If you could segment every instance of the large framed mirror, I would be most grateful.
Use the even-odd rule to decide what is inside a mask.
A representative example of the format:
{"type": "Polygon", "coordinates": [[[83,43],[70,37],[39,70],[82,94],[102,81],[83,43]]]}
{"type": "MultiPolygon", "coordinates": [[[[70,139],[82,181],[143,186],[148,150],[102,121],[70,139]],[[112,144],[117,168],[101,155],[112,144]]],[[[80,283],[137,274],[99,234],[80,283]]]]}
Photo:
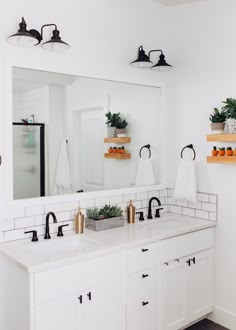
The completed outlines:
{"type": "Polygon", "coordinates": [[[160,87],[112,81],[30,69],[18,67],[12,67],[12,147],[13,161],[12,172],[13,196],[14,200],[48,196],[125,188],[155,185],[161,184],[163,177],[163,144],[162,95],[160,87]],[[115,126],[122,128],[125,120],[128,124],[126,128],[126,132],[110,129],[106,123],[110,118],[107,114],[119,114],[120,118],[115,126]]]}

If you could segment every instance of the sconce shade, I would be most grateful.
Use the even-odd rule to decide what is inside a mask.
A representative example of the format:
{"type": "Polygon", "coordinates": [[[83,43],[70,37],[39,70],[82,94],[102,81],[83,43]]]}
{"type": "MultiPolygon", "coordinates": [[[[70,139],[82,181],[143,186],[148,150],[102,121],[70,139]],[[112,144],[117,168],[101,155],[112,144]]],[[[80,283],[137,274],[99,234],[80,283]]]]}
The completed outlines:
{"type": "Polygon", "coordinates": [[[145,54],[145,51],[144,51],[142,46],[140,46],[138,50],[138,58],[134,61],[130,63],[131,66],[139,68],[148,68],[152,67],[153,63],[152,61],[151,63],[149,56],[145,54]]]}
{"type": "Polygon", "coordinates": [[[160,55],[158,63],[151,67],[153,68],[150,69],[154,70],[163,71],[167,71],[171,69],[172,67],[171,65],[166,62],[165,57],[163,53],[160,54],[162,55],[160,55]]]}
{"type": "Polygon", "coordinates": [[[53,34],[51,40],[48,41],[43,43],[42,46],[43,49],[50,51],[63,52],[70,48],[70,45],[65,42],[61,40],[60,33],[60,31],[56,29],[52,32],[53,34]]]}
{"type": "Polygon", "coordinates": [[[38,44],[38,42],[37,38],[29,32],[27,30],[27,26],[25,21],[23,17],[22,16],[22,20],[20,24],[19,23],[19,28],[18,32],[8,37],[8,41],[13,45],[17,46],[21,46],[28,47],[33,46],[38,44]]]}

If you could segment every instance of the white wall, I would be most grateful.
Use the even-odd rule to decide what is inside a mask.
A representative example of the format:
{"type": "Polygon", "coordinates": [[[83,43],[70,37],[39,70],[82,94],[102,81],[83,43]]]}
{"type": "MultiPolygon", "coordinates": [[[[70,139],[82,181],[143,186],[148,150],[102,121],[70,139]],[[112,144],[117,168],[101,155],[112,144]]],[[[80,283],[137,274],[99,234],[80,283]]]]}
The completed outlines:
{"type": "Polygon", "coordinates": [[[213,192],[219,194],[219,223],[217,229],[215,259],[216,264],[215,291],[215,312],[216,320],[222,322],[231,329],[236,329],[236,229],[236,216],[234,209],[236,198],[236,170],[235,165],[215,165],[206,163],[206,155],[210,153],[212,144],[206,142],[206,135],[209,131],[209,114],[214,107],[220,106],[222,101],[227,97],[236,97],[236,22],[235,18],[236,6],[235,0],[209,0],[208,2],[176,7],[169,10],[168,29],[171,55],[175,58],[175,67],[169,80],[168,101],[169,118],[168,122],[169,138],[169,168],[168,173],[171,185],[173,184],[182,147],[192,142],[196,148],[198,173],[199,191],[213,192]]]}

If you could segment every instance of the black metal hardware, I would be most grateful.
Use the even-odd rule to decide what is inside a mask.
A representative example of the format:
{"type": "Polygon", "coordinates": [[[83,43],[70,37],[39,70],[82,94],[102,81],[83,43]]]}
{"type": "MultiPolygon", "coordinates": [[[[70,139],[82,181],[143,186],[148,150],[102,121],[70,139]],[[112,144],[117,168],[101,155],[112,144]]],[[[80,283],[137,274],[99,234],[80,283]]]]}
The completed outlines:
{"type": "Polygon", "coordinates": [[[13,122],[13,126],[24,126],[35,127],[39,126],[40,132],[40,197],[45,196],[45,124],[43,123],[29,123],[24,121],[24,122],[17,123],[19,122],[13,122]]]}
{"type": "Polygon", "coordinates": [[[142,302],[142,306],[148,305],[150,303],[148,302],[142,302]]]}
{"type": "Polygon", "coordinates": [[[155,217],[158,218],[160,217],[160,210],[163,210],[163,208],[158,208],[160,209],[156,209],[155,217]]]}
{"type": "Polygon", "coordinates": [[[187,148],[192,149],[194,155],[193,159],[194,161],[196,157],[196,153],[195,150],[193,146],[193,144],[190,144],[186,146],[182,149],[181,154],[181,158],[183,158],[183,151],[187,148]]]}
{"type": "Polygon", "coordinates": [[[81,190],[83,189],[79,190],[78,189],[77,193],[81,193],[85,191],[81,190]]]}
{"type": "MultiPolygon", "coordinates": [[[[157,197],[153,197],[149,200],[148,213],[148,217],[146,218],[151,219],[153,218],[152,213],[152,206],[151,208],[152,204],[152,201],[155,200],[157,201],[159,207],[160,205],[161,207],[161,203],[160,201],[157,197]]],[[[157,213],[155,214],[157,215],[157,213]]],[[[159,216],[155,216],[157,217],[159,216]]]]}
{"type": "Polygon", "coordinates": [[[63,231],[63,227],[66,227],[70,225],[68,224],[64,225],[62,225],[58,226],[58,231],[57,236],[60,237],[64,236],[63,231]]]}
{"type": "Polygon", "coordinates": [[[83,298],[81,294],[78,298],[78,299],[81,305],[83,302],[83,298]]]}
{"type": "Polygon", "coordinates": [[[142,252],[146,252],[150,250],[148,249],[146,249],[142,248],[142,252]]]}
{"type": "Polygon", "coordinates": [[[191,259],[189,259],[185,262],[190,266],[191,266],[191,259]]]}
{"type": "Polygon", "coordinates": [[[2,164],[2,156],[0,154],[0,167],[2,164]]]}
{"type": "Polygon", "coordinates": [[[142,274],[142,278],[145,278],[150,276],[147,274],[142,274]]]}
{"type": "Polygon", "coordinates": [[[143,147],[142,146],[139,152],[139,156],[141,159],[141,153],[143,148],[146,148],[149,150],[149,158],[151,158],[151,149],[149,148],[151,148],[150,144],[146,144],[148,145],[144,145],[143,147]]]}
{"type": "Polygon", "coordinates": [[[180,262],[180,260],[179,259],[175,259],[176,262],[180,262]]]}
{"type": "Polygon", "coordinates": [[[87,295],[88,299],[91,301],[92,300],[92,296],[90,291],[87,295]]]}
{"type": "Polygon", "coordinates": [[[194,265],[196,262],[196,258],[194,256],[191,260],[193,263],[194,265]]]}
{"type": "Polygon", "coordinates": [[[26,231],[25,234],[32,233],[33,234],[32,239],[31,241],[34,242],[38,241],[37,232],[36,230],[31,230],[33,231],[26,231]]]}
{"type": "Polygon", "coordinates": [[[144,213],[142,212],[136,212],[136,214],[139,214],[139,221],[143,221],[144,219],[144,213]]]}
{"type": "Polygon", "coordinates": [[[51,215],[53,219],[54,224],[55,223],[57,223],[57,219],[55,214],[53,212],[49,212],[48,214],[47,212],[46,219],[46,223],[45,234],[44,239],[50,239],[51,237],[49,231],[49,219],[51,215]]]}
{"type": "Polygon", "coordinates": [[[169,263],[165,262],[164,265],[169,266],[169,263]]]}

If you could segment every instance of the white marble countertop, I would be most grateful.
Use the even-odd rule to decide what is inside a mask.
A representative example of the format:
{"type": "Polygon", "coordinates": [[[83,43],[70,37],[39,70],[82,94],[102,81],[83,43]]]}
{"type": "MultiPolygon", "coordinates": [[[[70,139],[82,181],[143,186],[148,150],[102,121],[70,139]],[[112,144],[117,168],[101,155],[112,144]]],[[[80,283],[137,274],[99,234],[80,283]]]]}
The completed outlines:
{"type": "Polygon", "coordinates": [[[44,240],[42,236],[38,242],[32,242],[28,239],[24,240],[5,243],[0,244],[0,252],[8,256],[29,272],[34,272],[47,270],[67,264],[81,261],[87,259],[133,247],[143,244],[151,243],[196,231],[216,226],[216,222],[170,213],[161,214],[161,218],[152,220],[148,220],[130,225],[129,223],[122,227],[96,232],[89,230],[85,230],[85,234],[77,235],[73,232],[66,232],[63,237],[52,236],[52,240],[44,240]]]}

